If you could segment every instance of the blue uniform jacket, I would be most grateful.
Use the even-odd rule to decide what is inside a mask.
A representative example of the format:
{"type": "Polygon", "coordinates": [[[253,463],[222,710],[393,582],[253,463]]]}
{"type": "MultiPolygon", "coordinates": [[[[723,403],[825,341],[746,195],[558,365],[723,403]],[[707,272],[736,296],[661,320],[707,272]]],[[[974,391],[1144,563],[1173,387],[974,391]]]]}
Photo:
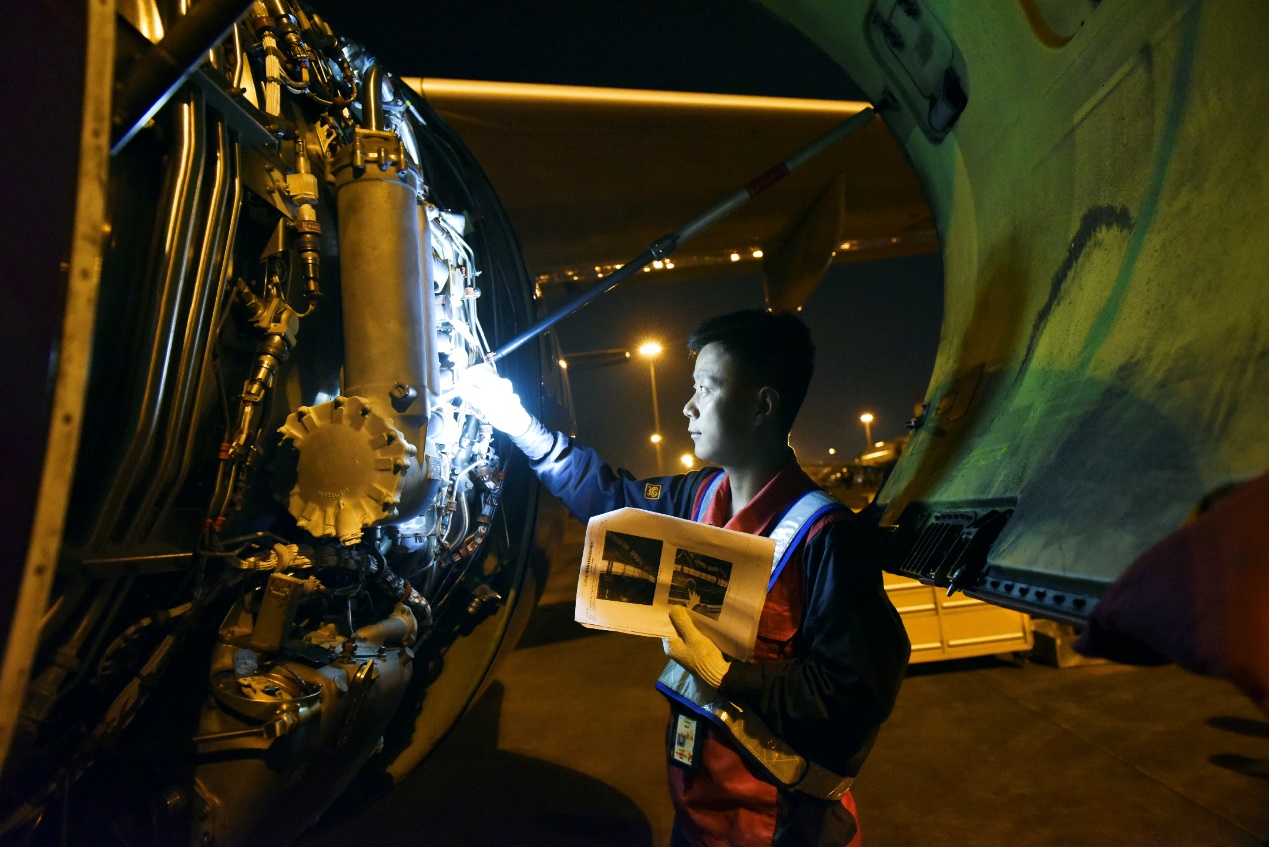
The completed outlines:
{"type": "MultiPolygon", "coordinates": [[[[722,686],[724,694],[758,712],[767,725],[798,751],[841,775],[856,775],[881,723],[893,707],[909,654],[909,642],[899,616],[885,594],[868,530],[849,513],[806,538],[802,552],[803,616],[793,643],[793,659],[753,664],[734,663],[722,686]]],[[[638,479],[623,469],[614,471],[596,452],[559,433],[540,432],[524,448],[540,480],[580,520],[623,507],[634,507],[689,520],[697,489],[718,470],[709,468],[678,475],[638,479]]]]}

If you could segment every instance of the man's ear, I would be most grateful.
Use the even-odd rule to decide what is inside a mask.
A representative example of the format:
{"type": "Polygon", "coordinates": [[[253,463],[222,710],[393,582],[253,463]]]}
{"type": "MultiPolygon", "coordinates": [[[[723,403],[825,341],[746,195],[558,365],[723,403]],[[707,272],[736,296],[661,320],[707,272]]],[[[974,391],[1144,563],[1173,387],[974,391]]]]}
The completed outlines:
{"type": "Polygon", "coordinates": [[[758,391],[757,397],[758,401],[755,416],[755,425],[761,425],[776,419],[780,411],[781,399],[777,390],[769,386],[765,386],[758,391]]]}

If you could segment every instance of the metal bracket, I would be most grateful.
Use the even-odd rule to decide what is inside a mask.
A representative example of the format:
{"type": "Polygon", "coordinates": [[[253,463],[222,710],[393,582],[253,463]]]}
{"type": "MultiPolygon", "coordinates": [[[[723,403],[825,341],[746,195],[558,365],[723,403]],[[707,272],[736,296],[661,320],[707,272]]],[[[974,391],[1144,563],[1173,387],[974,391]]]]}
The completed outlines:
{"type": "Polygon", "coordinates": [[[256,108],[237,91],[231,89],[223,77],[200,68],[191,75],[190,80],[204,92],[206,104],[222,114],[230,128],[237,132],[242,143],[248,147],[264,147],[276,153],[279,149],[279,141],[277,136],[282,130],[278,123],[279,119],[273,119],[256,108]]]}

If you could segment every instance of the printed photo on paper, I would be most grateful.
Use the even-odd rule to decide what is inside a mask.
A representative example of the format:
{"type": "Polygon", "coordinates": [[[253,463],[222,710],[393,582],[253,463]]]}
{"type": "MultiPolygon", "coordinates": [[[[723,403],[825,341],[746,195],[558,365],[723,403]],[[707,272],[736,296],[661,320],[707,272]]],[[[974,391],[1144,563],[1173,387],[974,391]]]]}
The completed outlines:
{"type": "Polygon", "coordinates": [[[604,541],[602,556],[602,565],[598,575],[598,587],[597,598],[604,601],[648,605],[653,605],[659,575],[663,544],[662,540],[617,532],[609,532],[604,541]]]}
{"type": "Polygon", "coordinates": [[[668,611],[675,605],[687,608],[698,628],[728,656],[745,661],[751,658],[775,548],[774,540],[634,508],[624,508],[592,517],[588,520],[575,602],[575,620],[587,627],[651,637],[664,637],[674,634],[668,611]]]}
{"type": "Polygon", "coordinates": [[[671,585],[667,602],[672,605],[684,606],[691,611],[714,620],[719,620],[725,600],[733,566],[732,562],[690,550],[680,548],[675,551],[671,585]]]}

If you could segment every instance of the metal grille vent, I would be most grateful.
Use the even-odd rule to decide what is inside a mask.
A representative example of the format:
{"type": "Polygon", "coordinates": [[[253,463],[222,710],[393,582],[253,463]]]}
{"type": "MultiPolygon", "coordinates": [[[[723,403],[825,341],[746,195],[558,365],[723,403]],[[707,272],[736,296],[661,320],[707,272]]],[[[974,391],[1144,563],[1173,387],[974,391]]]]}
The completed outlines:
{"type": "Polygon", "coordinates": [[[974,522],[975,516],[972,512],[937,513],[922,531],[917,541],[904,559],[899,569],[903,574],[920,580],[933,582],[942,565],[957,558],[961,549],[967,542],[962,540],[963,531],[974,522]]]}

